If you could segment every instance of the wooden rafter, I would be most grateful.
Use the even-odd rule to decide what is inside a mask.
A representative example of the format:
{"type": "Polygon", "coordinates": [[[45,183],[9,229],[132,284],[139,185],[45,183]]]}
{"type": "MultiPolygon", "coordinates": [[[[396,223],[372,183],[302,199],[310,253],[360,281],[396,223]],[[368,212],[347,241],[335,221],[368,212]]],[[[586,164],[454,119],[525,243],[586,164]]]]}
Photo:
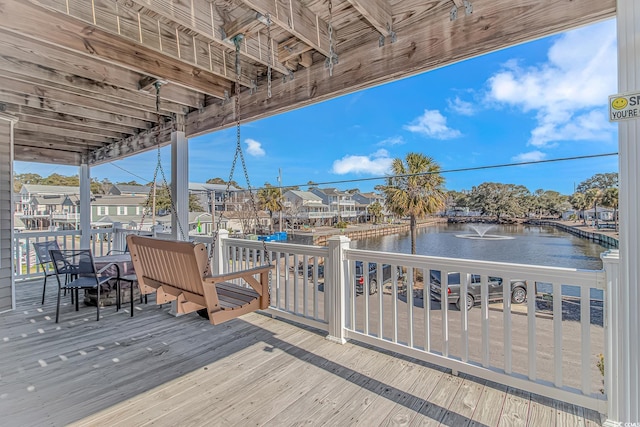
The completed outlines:
{"type": "MultiPolygon", "coordinates": [[[[218,28],[212,23],[213,19],[212,3],[207,0],[194,0],[185,4],[181,7],[170,0],[129,0],[131,7],[140,12],[150,11],[168,21],[172,21],[180,27],[195,33],[202,38],[215,49],[225,51],[233,48],[231,41],[222,37],[222,28],[218,28]],[[198,11],[197,15],[194,11],[198,11]]],[[[260,29],[257,33],[246,34],[241,47],[241,55],[264,66],[268,66],[268,50],[266,30],[260,29]]],[[[247,21],[252,17],[257,21],[255,12],[247,12],[244,17],[235,23],[229,23],[228,25],[246,29],[253,28],[247,21]]],[[[271,67],[281,73],[288,73],[287,69],[281,64],[274,60],[271,67]]],[[[227,72],[231,78],[235,78],[235,71],[231,68],[227,72]]],[[[227,31],[237,34],[237,29],[229,28],[227,31]]],[[[247,62],[243,60],[242,67],[249,68],[247,62]]],[[[232,62],[227,65],[231,67],[232,62]]],[[[278,48],[274,47],[272,51],[278,48]]]]}
{"type": "Polygon", "coordinates": [[[231,82],[203,69],[197,68],[184,62],[162,54],[141,44],[131,50],[131,41],[122,39],[96,27],[84,24],[75,19],[56,11],[50,10],[35,4],[30,0],[4,0],[6,6],[0,16],[0,27],[13,32],[90,56],[95,56],[139,72],[154,76],[223,99],[226,92],[231,93],[231,82]]]}
{"type": "Polygon", "coordinates": [[[264,15],[270,15],[273,22],[294,36],[305,42],[311,47],[326,56],[329,56],[329,38],[327,28],[327,23],[312,12],[299,1],[295,0],[278,1],[268,0],[242,0],[247,6],[259,12],[264,15]],[[281,7],[276,6],[280,3],[281,7]]]}
{"type": "MultiPolygon", "coordinates": [[[[380,33],[385,36],[390,35],[392,31],[392,10],[388,0],[348,0],[361,15],[380,33]]],[[[455,0],[455,2],[460,2],[463,0],[455,0]]]]}
{"type": "MultiPolygon", "coordinates": [[[[580,0],[580,6],[558,2],[541,2],[537,0],[513,0],[496,5],[487,0],[485,9],[477,8],[482,19],[452,22],[442,17],[447,15],[450,5],[442,5],[437,13],[425,15],[419,26],[410,24],[416,20],[412,14],[403,14],[394,24],[394,31],[403,35],[396,42],[381,49],[371,49],[371,44],[378,36],[359,41],[359,45],[347,53],[341,52],[340,66],[335,68],[333,77],[328,78],[324,64],[315,63],[308,70],[305,79],[295,79],[288,83],[275,82],[272,89],[273,95],[268,104],[263,93],[259,92],[242,107],[242,120],[255,120],[369,87],[467,59],[483,52],[489,52],[513,45],[605,19],[615,14],[615,0],[580,0]],[[474,43],[469,43],[469,34],[474,34],[474,43]],[[495,29],[500,23],[504,24],[499,31],[495,29]]],[[[206,108],[202,111],[190,113],[187,117],[187,138],[225,127],[232,123],[232,106],[225,105],[217,108],[206,108]]]]}

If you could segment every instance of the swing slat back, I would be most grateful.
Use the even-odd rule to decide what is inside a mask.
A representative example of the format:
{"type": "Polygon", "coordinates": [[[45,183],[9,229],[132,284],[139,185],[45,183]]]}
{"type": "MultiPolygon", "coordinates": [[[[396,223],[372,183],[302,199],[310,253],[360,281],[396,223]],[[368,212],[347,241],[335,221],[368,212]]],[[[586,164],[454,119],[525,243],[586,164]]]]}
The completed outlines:
{"type": "Polygon", "coordinates": [[[206,275],[208,257],[205,245],[181,241],[171,241],[133,235],[128,235],[127,240],[134,267],[141,287],[156,289],[156,303],[161,304],[171,301],[177,301],[177,313],[187,313],[205,308],[212,324],[218,324],[252,311],[269,308],[269,272],[274,266],[268,265],[221,275],[206,275]],[[241,279],[244,285],[228,282],[235,279],[241,279]]]}

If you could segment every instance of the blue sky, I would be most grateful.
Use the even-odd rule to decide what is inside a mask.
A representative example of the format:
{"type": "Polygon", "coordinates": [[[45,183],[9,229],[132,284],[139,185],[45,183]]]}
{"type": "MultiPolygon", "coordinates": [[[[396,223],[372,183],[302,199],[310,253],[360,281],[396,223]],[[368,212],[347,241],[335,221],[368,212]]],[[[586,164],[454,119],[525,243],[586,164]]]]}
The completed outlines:
{"type": "MultiPolygon", "coordinates": [[[[259,187],[268,182],[277,186],[278,168],[282,170],[282,185],[305,185],[308,181],[321,182],[366,179],[385,175],[392,160],[412,152],[421,152],[433,158],[444,171],[467,168],[617,152],[617,126],[608,122],[607,107],[608,96],[617,92],[617,71],[615,21],[611,20],[462,62],[426,73],[255,122],[242,124],[242,141],[252,186],[259,187]]],[[[447,189],[464,190],[488,181],[523,185],[532,191],[541,188],[571,195],[575,185],[597,173],[618,172],[617,155],[592,159],[461,172],[444,173],[447,189]]],[[[190,139],[190,181],[201,182],[214,177],[228,178],[235,144],[234,128],[190,139]]],[[[91,169],[92,177],[117,181],[151,181],[158,153],[152,151],[91,169]]],[[[53,172],[65,175],[77,175],[77,168],[16,162],[15,173],[36,172],[45,177],[53,172]]],[[[370,192],[382,179],[326,185],[344,189],[357,188],[370,192]]],[[[170,153],[168,147],[162,150],[163,165],[169,177],[170,153]]],[[[246,183],[238,165],[234,178],[242,185],[246,183]]]]}

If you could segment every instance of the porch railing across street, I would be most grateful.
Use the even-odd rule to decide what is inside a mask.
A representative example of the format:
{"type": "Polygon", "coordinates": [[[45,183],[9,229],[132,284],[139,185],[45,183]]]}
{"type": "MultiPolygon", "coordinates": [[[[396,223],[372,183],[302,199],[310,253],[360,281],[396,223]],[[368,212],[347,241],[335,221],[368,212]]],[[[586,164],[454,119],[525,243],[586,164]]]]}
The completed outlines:
{"type": "MultiPolygon", "coordinates": [[[[603,380],[597,365],[601,354],[609,361],[605,318],[606,288],[615,287],[617,254],[604,256],[605,270],[583,270],[390,253],[352,249],[348,238],[339,236],[329,239],[327,247],[271,242],[266,244],[271,262],[275,265],[270,284],[271,314],[326,331],[329,339],[340,342],[352,339],[485,379],[606,413],[606,398],[603,380]],[[475,306],[469,310],[433,300],[430,295],[432,286],[438,287],[441,295],[448,295],[449,280],[459,276],[459,294],[475,294],[475,306]],[[527,296],[524,304],[512,304],[511,282],[524,284],[527,296]],[[434,271],[441,279],[439,283],[433,281],[434,271]]],[[[212,271],[221,273],[245,269],[262,263],[265,256],[263,242],[230,238],[222,229],[214,252],[212,271]]],[[[34,263],[32,243],[55,238],[62,248],[79,248],[78,231],[15,234],[15,247],[26,248],[22,268],[16,270],[17,280],[41,275],[34,263]]],[[[112,249],[124,249],[127,230],[92,229],[92,250],[100,256],[112,249]]],[[[193,240],[205,243],[210,250],[211,236],[196,236],[193,240]]]]}

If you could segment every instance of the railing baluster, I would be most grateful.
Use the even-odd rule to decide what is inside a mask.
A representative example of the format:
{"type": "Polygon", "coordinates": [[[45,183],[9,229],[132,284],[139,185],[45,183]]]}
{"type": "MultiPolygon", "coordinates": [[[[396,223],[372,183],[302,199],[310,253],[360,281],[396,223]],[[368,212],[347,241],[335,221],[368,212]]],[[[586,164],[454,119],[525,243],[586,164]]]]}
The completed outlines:
{"type": "Polygon", "coordinates": [[[528,376],[531,381],[535,381],[537,376],[536,367],[537,343],[536,336],[536,305],[535,282],[529,280],[526,281],[527,291],[527,309],[528,331],[528,376]]]}
{"type": "Polygon", "coordinates": [[[298,299],[298,292],[299,282],[298,278],[299,276],[298,271],[299,267],[298,262],[298,254],[294,254],[293,259],[293,285],[294,307],[294,313],[298,314],[299,310],[298,309],[299,304],[298,299]]]}
{"type": "Polygon", "coordinates": [[[364,317],[365,315],[364,324],[364,333],[369,336],[369,316],[370,312],[369,303],[369,267],[369,261],[362,261],[362,276],[363,280],[362,291],[362,296],[364,300],[364,317]]]}
{"type": "MultiPolygon", "coordinates": [[[[319,271],[318,273],[319,265],[319,261],[316,256],[313,268],[313,285],[314,289],[313,302],[313,317],[317,319],[319,316],[319,309],[318,305],[319,301],[319,285],[318,281],[319,271]]],[[[325,300],[326,298],[326,287],[322,287],[325,292],[325,300]]],[[[326,283],[326,271],[325,276],[324,283],[326,283]]],[[[326,319],[326,313],[325,316],[326,319]]]]}
{"type": "Polygon", "coordinates": [[[303,278],[303,315],[308,318],[308,285],[309,287],[308,278],[308,272],[309,262],[308,264],[309,256],[304,254],[303,259],[303,268],[302,272],[303,278]]]}
{"type": "Polygon", "coordinates": [[[503,279],[502,285],[503,297],[503,308],[504,354],[504,370],[506,374],[512,374],[512,334],[511,323],[512,319],[511,308],[511,279],[507,277],[503,279]]]}
{"type": "Polygon", "coordinates": [[[276,252],[276,261],[277,259],[276,266],[276,307],[278,308],[282,308],[281,305],[281,298],[280,294],[281,282],[281,252],[277,251],[279,252],[276,252]]]}
{"type": "Polygon", "coordinates": [[[425,349],[426,352],[431,352],[431,343],[430,322],[430,318],[431,312],[430,307],[431,303],[430,292],[430,277],[428,268],[423,268],[423,313],[424,317],[425,349]]]}
{"type": "Polygon", "coordinates": [[[407,289],[407,309],[408,317],[407,315],[408,327],[408,346],[413,348],[414,344],[413,316],[413,286],[415,278],[414,275],[414,269],[411,267],[409,275],[409,281],[407,289]]]}
{"type": "Polygon", "coordinates": [[[377,286],[378,308],[378,337],[383,339],[383,297],[382,299],[383,293],[384,277],[382,269],[384,269],[384,264],[377,263],[376,269],[377,273],[377,286]]]}
{"type": "Polygon", "coordinates": [[[586,395],[591,394],[591,347],[590,328],[591,330],[590,309],[591,304],[590,297],[590,290],[586,288],[580,288],[581,297],[580,301],[581,307],[581,314],[580,318],[581,324],[581,344],[582,348],[581,351],[582,389],[582,393],[586,395]]]}
{"type": "Polygon", "coordinates": [[[449,357],[449,345],[448,310],[448,272],[444,270],[441,270],[440,280],[441,284],[441,298],[440,305],[441,303],[442,326],[442,341],[443,339],[442,353],[444,357],[449,357]]]}
{"type": "Polygon", "coordinates": [[[468,315],[466,299],[471,279],[471,273],[461,274],[461,284],[460,295],[461,319],[461,360],[466,363],[468,360],[468,315]]]}
{"type": "MultiPolygon", "coordinates": [[[[349,267],[350,272],[347,285],[351,296],[351,312],[350,310],[351,318],[351,328],[356,331],[356,301],[357,295],[355,283],[356,271],[355,266],[355,261],[350,261],[349,263],[350,269],[349,267]]],[[[327,273],[325,273],[326,278],[327,273]]]]}
{"type": "Polygon", "coordinates": [[[392,314],[391,318],[392,324],[392,341],[397,344],[398,336],[398,321],[397,316],[398,312],[397,308],[398,308],[397,302],[398,298],[398,282],[397,277],[394,276],[392,284],[392,314]]]}
{"type": "Polygon", "coordinates": [[[482,363],[484,367],[490,367],[490,339],[489,318],[488,289],[488,276],[482,274],[481,279],[481,311],[482,309],[481,318],[482,340],[482,363]]]}
{"type": "Polygon", "coordinates": [[[285,303],[284,301],[285,310],[290,310],[290,295],[289,297],[290,291],[290,253],[286,251],[285,256],[285,263],[284,267],[285,283],[284,282],[285,303]]]}
{"type": "Polygon", "coordinates": [[[553,319],[554,341],[554,385],[557,387],[562,387],[563,382],[562,375],[562,340],[562,301],[561,284],[557,283],[553,283],[553,319]]]}

